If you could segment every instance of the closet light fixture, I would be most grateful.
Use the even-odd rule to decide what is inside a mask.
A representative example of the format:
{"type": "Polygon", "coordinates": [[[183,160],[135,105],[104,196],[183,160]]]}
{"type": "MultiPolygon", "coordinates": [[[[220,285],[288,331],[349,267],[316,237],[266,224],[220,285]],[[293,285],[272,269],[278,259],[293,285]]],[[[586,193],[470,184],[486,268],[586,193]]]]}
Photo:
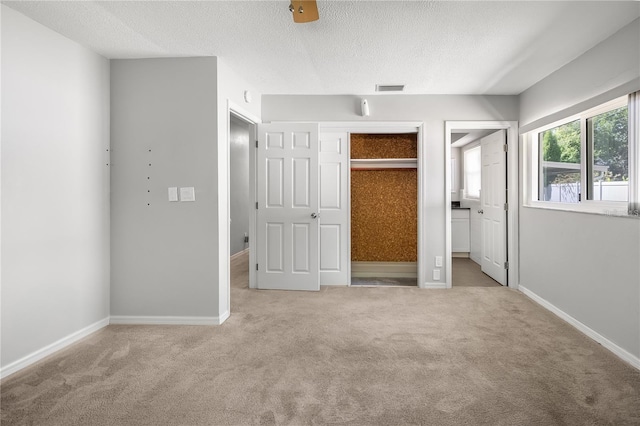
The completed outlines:
{"type": "Polygon", "coordinates": [[[368,102],[366,98],[362,98],[361,101],[361,114],[363,117],[367,117],[370,115],[370,111],[368,102]]]}

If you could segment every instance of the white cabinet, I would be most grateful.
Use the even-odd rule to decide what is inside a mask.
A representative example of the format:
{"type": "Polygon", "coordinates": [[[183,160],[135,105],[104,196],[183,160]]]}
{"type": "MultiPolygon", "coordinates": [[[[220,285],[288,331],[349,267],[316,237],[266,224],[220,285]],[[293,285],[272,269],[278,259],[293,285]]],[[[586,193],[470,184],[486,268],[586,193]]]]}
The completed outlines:
{"type": "Polygon", "coordinates": [[[451,230],[452,252],[470,252],[470,213],[469,209],[452,209],[451,214],[451,230]]]}

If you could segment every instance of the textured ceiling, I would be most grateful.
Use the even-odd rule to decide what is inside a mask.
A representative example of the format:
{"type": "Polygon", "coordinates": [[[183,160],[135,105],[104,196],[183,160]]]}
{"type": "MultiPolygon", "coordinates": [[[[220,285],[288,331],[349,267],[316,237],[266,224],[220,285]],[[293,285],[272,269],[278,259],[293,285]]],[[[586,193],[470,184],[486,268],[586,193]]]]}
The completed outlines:
{"type": "Polygon", "coordinates": [[[293,24],[286,0],[274,1],[207,1],[91,2],[25,1],[3,3],[108,58],[172,57],[177,56],[219,56],[233,70],[264,94],[368,94],[374,91],[375,84],[406,84],[406,94],[518,94],[617,31],[640,15],[640,2],[587,1],[551,2],[504,1],[500,2],[472,1],[318,1],[320,20],[306,24],[293,24]]]}

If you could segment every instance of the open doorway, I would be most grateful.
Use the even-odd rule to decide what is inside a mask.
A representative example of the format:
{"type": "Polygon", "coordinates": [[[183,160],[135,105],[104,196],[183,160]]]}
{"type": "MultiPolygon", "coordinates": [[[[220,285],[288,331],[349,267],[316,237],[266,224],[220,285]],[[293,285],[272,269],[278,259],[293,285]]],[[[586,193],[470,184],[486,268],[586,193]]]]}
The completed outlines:
{"type": "Polygon", "coordinates": [[[254,229],[253,200],[251,180],[254,178],[253,165],[254,160],[251,147],[256,135],[256,122],[236,111],[230,109],[229,114],[228,140],[229,148],[229,248],[230,258],[229,271],[230,287],[240,286],[247,287],[250,282],[250,263],[252,240],[254,229]]]}
{"type": "Polygon", "coordinates": [[[448,219],[447,228],[448,286],[468,286],[494,287],[510,285],[509,276],[514,276],[510,261],[516,258],[515,229],[517,225],[517,131],[516,122],[448,122],[446,131],[447,157],[451,160],[447,171],[448,219]]]}
{"type": "MultiPolygon", "coordinates": [[[[487,177],[488,173],[483,173],[483,160],[486,156],[487,147],[496,133],[505,131],[496,129],[452,130],[451,159],[452,170],[451,177],[451,212],[452,286],[494,287],[505,282],[503,275],[494,278],[483,270],[483,261],[486,256],[482,254],[486,246],[504,252],[506,241],[504,234],[493,243],[485,245],[483,240],[485,231],[483,226],[484,214],[482,198],[486,195],[487,190],[500,191],[506,195],[506,180],[501,179],[497,182],[490,182],[487,177]],[[498,186],[495,188],[488,188],[490,184],[498,186]]],[[[499,172],[506,176],[506,167],[499,172]]],[[[495,135],[501,138],[506,143],[503,135],[495,135]]],[[[502,227],[507,226],[503,220],[502,227]]]]}

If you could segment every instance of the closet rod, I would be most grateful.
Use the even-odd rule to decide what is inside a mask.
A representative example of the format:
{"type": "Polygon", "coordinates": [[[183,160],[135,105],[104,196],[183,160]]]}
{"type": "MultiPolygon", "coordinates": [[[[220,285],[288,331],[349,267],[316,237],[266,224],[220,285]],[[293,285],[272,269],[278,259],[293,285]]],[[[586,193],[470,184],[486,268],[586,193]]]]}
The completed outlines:
{"type": "Polygon", "coordinates": [[[417,168],[417,159],[413,158],[406,158],[402,159],[393,158],[389,159],[351,159],[351,169],[354,170],[365,169],[369,170],[374,169],[413,169],[417,168]]]}

